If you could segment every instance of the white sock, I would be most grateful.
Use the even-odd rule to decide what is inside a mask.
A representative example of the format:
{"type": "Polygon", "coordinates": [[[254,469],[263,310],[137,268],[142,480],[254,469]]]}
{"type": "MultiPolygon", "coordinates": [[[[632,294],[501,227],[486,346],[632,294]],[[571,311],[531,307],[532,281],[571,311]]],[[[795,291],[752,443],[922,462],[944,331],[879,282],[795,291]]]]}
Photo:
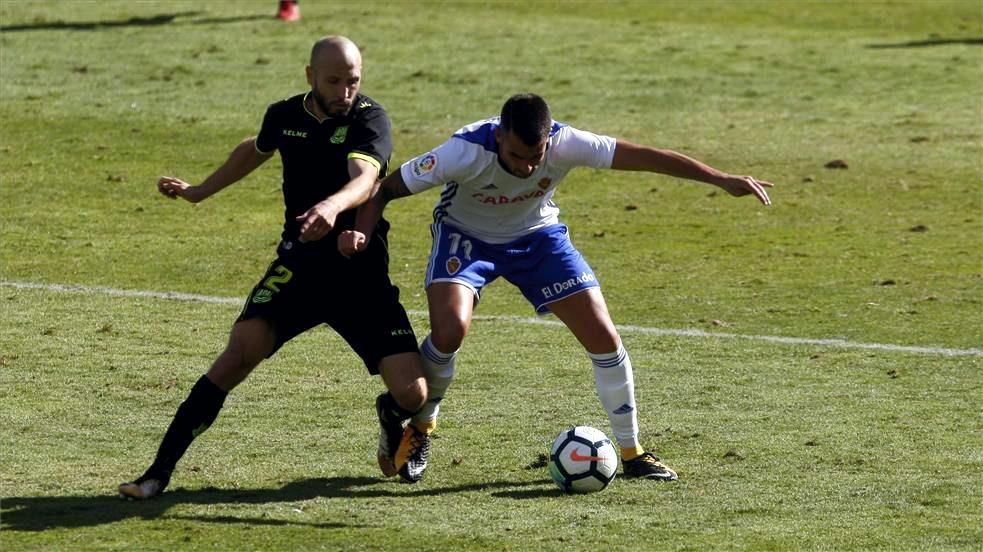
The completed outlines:
{"type": "Polygon", "coordinates": [[[427,382],[428,390],[428,399],[422,408],[411,418],[418,426],[423,425],[431,428],[435,425],[439,410],[439,405],[452,381],[454,373],[454,367],[457,351],[448,354],[439,351],[433,345],[429,334],[420,345],[422,365],[427,382]]]}
{"type": "Polygon", "coordinates": [[[599,398],[609,418],[614,436],[621,448],[638,448],[638,428],[632,369],[631,363],[624,346],[620,344],[616,352],[603,354],[588,354],[592,361],[596,387],[599,398]]]}

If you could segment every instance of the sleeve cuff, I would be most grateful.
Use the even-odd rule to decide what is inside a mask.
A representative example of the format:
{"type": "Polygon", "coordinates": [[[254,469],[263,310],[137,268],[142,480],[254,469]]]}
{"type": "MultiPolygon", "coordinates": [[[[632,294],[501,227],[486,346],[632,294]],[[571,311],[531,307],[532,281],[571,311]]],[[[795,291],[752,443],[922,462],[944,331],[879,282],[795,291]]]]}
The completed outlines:
{"type": "Polygon", "coordinates": [[[348,159],[359,159],[367,162],[373,165],[377,170],[381,172],[381,164],[378,160],[371,156],[363,153],[357,152],[352,152],[348,154],[348,159]]]}

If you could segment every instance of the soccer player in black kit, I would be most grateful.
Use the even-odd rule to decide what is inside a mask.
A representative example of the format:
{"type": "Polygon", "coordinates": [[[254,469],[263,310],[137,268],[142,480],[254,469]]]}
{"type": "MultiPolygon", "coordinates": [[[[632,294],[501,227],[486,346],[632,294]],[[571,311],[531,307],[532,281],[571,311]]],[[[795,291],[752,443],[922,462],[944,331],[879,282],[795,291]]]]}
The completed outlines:
{"type": "Polygon", "coordinates": [[[193,440],[214,422],[229,391],[246,378],[253,368],[292,338],[324,322],[344,338],[363,361],[371,374],[380,374],[389,391],[375,399],[381,427],[378,455],[379,465],[386,477],[400,472],[394,461],[407,419],[424,405],[427,389],[413,330],[388,275],[387,222],[381,220],[366,255],[346,259],[337,250],[337,234],[353,227],[356,207],[367,199],[377,179],[385,175],[392,148],[390,122],[382,106],[360,92],[361,56],[356,44],[342,36],[328,36],[315,42],[306,72],[311,91],[270,105],[258,136],[241,141],[224,164],[197,186],[173,177],[160,177],[157,189],[166,196],[198,203],[246,176],[279,150],[282,162],[285,223],[276,258],[250,294],[232,330],[226,348],[194,386],[169,425],[153,463],[139,479],[119,485],[120,497],[139,500],[157,496],[168,486],[174,468],[193,440]]]}

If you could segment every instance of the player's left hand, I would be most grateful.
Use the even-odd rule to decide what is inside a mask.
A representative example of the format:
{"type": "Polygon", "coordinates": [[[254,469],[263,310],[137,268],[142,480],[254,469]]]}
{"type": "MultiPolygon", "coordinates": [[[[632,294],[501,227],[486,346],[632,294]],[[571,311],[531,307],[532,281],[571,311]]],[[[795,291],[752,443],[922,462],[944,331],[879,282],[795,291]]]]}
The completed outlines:
{"type": "Polygon", "coordinates": [[[365,250],[367,246],[366,235],[361,232],[353,230],[345,230],[339,234],[337,243],[340,254],[348,259],[355,253],[365,250]]]}
{"type": "Polygon", "coordinates": [[[771,205],[771,201],[765,189],[766,188],[774,187],[772,183],[765,181],[756,179],[750,176],[743,176],[729,175],[717,184],[730,194],[737,197],[752,194],[764,205],[771,205]]]}
{"type": "Polygon", "coordinates": [[[336,218],[340,211],[337,206],[329,198],[316,204],[294,219],[300,224],[299,235],[299,242],[306,242],[316,241],[322,238],[332,230],[336,222],[336,218]]]}

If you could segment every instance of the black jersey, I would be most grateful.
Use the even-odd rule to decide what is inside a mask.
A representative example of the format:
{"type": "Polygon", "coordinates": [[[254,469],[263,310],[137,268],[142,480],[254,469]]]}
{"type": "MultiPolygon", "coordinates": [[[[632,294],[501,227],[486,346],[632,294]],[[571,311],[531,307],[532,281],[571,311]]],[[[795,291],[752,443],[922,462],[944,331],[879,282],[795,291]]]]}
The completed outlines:
{"type": "Polygon", "coordinates": [[[270,105],[266,112],[261,129],[256,141],[256,148],[264,154],[279,150],[283,168],[283,192],[285,204],[285,220],[281,248],[314,251],[336,255],[336,238],[339,232],[354,227],[355,209],[339,213],[334,230],[317,242],[302,244],[297,241],[299,226],[295,218],[342,187],[349,182],[348,161],[352,158],[362,159],[379,166],[380,178],[386,174],[392,150],[391,125],[385,110],[368,96],[358,94],[349,113],[343,117],[330,117],[321,121],[307,109],[305,102],[307,94],[301,94],[270,105]]]}

